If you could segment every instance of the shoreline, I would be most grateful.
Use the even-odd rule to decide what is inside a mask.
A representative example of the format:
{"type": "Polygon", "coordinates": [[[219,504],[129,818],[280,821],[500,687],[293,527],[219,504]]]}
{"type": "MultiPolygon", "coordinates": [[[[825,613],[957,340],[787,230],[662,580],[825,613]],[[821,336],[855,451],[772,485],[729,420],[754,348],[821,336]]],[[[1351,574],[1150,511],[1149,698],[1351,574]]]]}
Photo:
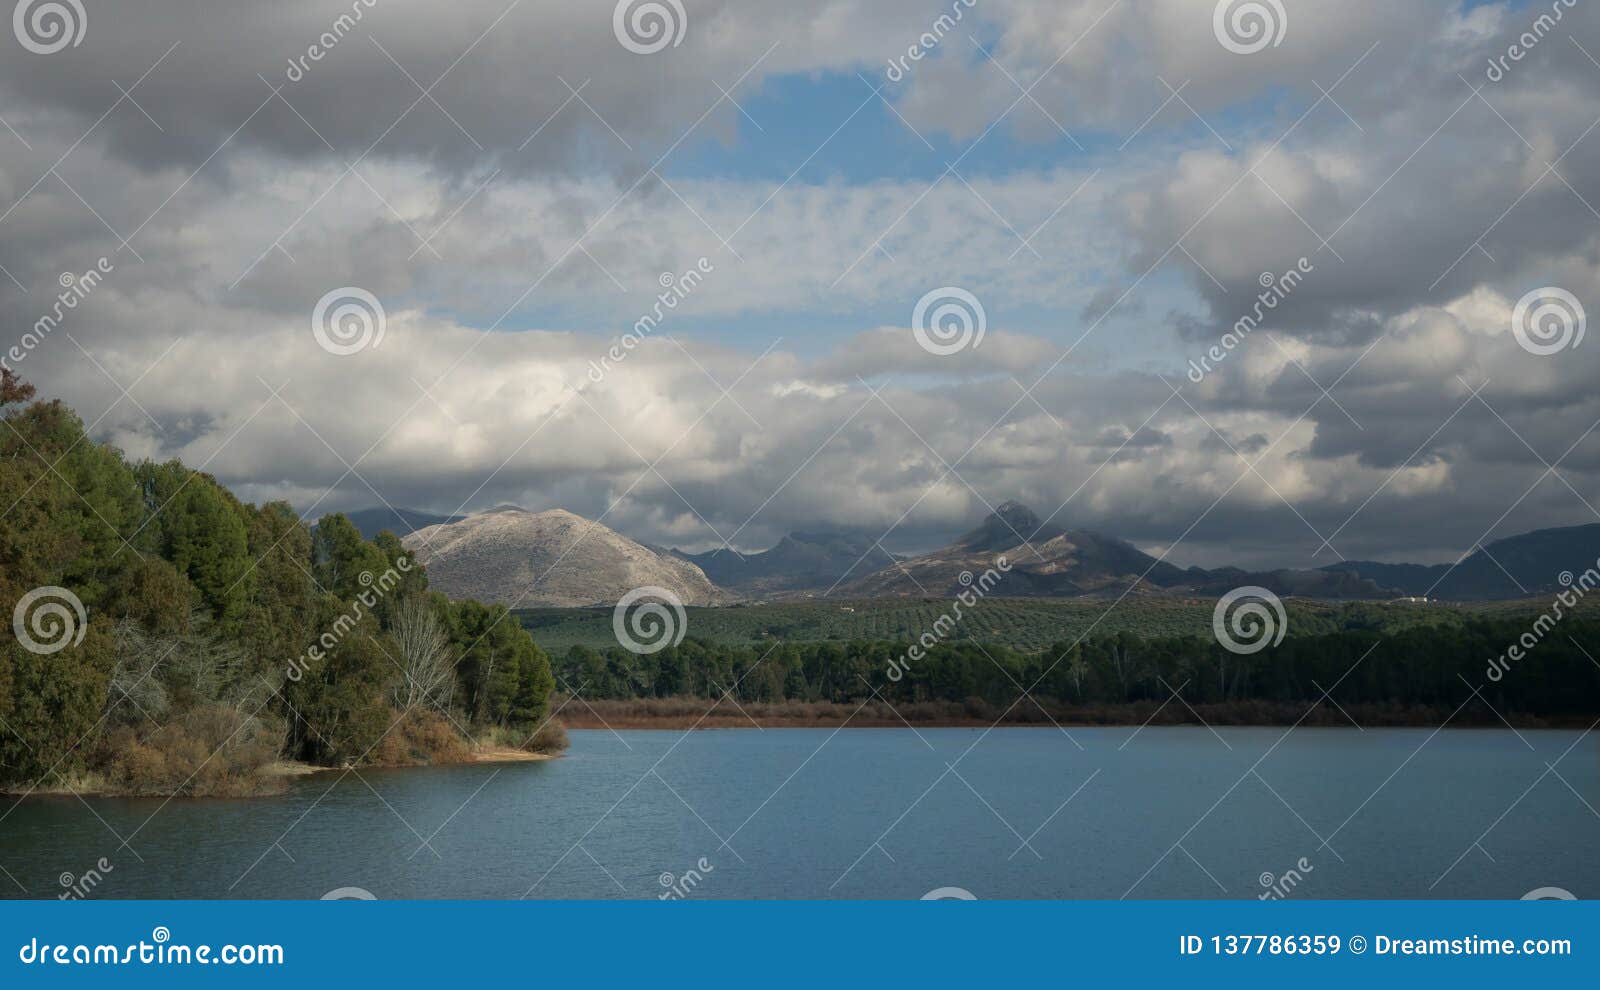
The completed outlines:
{"type": "Polygon", "coordinates": [[[484,747],[474,752],[472,763],[496,763],[537,762],[558,759],[560,754],[535,752],[500,746],[502,747],[484,747]]]}
{"type": "MultiPolygon", "coordinates": [[[[898,710],[880,702],[866,705],[714,702],[710,699],[671,698],[624,701],[594,700],[565,708],[561,719],[569,730],[853,729],[992,728],[1124,728],[1184,726],[1223,728],[1285,728],[1293,726],[1324,728],[1410,728],[1505,729],[1508,723],[1489,711],[1454,711],[1423,706],[1317,706],[1307,713],[1307,704],[1275,704],[1255,703],[1178,706],[1144,703],[1083,709],[1061,708],[1047,711],[1032,705],[1009,711],[964,712],[961,705],[948,706],[954,710],[933,711],[914,705],[899,706],[898,710]]],[[[1593,717],[1578,715],[1541,717],[1505,713],[1514,730],[1589,729],[1593,717]]]]}
{"type": "MultiPolygon", "coordinates": [[[[1204,723],[1193,721],[1158,721],[1150,723],[1131,721],[1087,721],[999,722],[977,719],[943,719],[912,722],[874,718],[806,720],[717,716],[705,719],[674,717],[608,719],[605,724],[596,719],[572,719],[566,724],[570,731],[676,731],[818,729],[904,730],[909,729],[1058,729],[1207,727],[1204,723]]],[[[1436,722],[1417,721],[1361,725],[1359,729],[1450,729],[1466,731],[1503,730],[1509,728],[1498,720],[1468,721],[1457,719],[1443,726],[1436,722]]],[[[1574,718],[1570,720],[1513,721],[1511,727],[1518,731],[1563,730],[1576,731],[1588,729],[1589,723],[1574,718]]],[[[1292,721],[1212,723],[1211,728],[1288,728],[1297,724],[1292,721]]],[[[1350,722],[1305,721],[1298,728],[1327,729],[1357,729],[1350,722]]]]}
{"type": "MultiPolygon", "coordinates": [[[[368,764],[356,769],[388,770],[427,767],[462,766],[473,764],[492,764],[547,761],[558,758],[557,754],[539,753],[502,746],[486,746],[472,752],[469,759],[428,763],[390,764],[368,764]]],[[[263,768],[262,774],[267,776],[295,778],[321,773],[353,769],[347,766],[323,766],[297,761],[278,761],[263,768]]]]}
{"type": "MultiPolygon", "coordinates": [[[[232,800],[274,796],[282,792],[281,787],[233,794],[173,795],[127,793],[110,787],[106,782],[91,774],[23,789],[0,789],[0,795],[18,801],[36,797],[68,796],[131,799],[151,799],[177,796],[189,800],[232,800]]],[[[539,762],[558,759],[560,754],[533,752],[501,746],[486,746],[473,751],[468,759],[430,763],[386,764],[368,764],[358,768],[368,770],[401,770],[418,768],[539,762]]],[[[319,774],[357,769],[347,766],[321,766],[304,762],[278,760],[260,767],[255,779],[285,786],[290,781],[319,774]]]]}

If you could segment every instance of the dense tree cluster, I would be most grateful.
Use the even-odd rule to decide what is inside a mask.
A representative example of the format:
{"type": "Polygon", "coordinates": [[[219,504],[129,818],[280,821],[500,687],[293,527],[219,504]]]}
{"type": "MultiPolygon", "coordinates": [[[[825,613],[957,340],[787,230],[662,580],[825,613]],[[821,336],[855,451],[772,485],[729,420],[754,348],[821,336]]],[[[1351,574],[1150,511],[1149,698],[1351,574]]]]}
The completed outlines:
{"type": "Polygon", "coordinates": [[[721,645],[691,638],[652,655],[636,655],[617,648],[572,647],[555,662],[563,687],[590,698],[720,697],[727,691],[739,702],[861,702],[878,696],[893,704],[979,701],[1004,711],[1024,689],[1048,706],[1100,706],[1169,700],[1176,689],[1189,704],[1312,704],[1326,687],[1342,705],[1407,706],[1450,712],[1480,688],[1487,703],[1501,712],[1540,717],[1591,715],[1600,709],[1599,621],[1588,617],[1569,617],[1497,678],[1490,675],[1490,663],[1530,634],[1531,620],[1523,618],[1453,619],[1450,623],[1385,630],[1350,628],[1290,637],[1253,655],[1230,653],[1211,636],[1144,637],[1131,632],[1059,643],[1041,653],[1022,653],[1001,644],[956,639],[933,646],[920,660],[907,660],[910,643],[879,641],[785,643],[771,647],[721,645]]]}
{"type": "Polygon", "coordinates": [[[0,639],[0,786],[23,787],[89,773],[124,791],[231,793],[249,790],[263,765],[285,757],[323,764],[424,762],[464,753],[469,735],[537,746],[553,683],[548,658],[503,608],[449,600],[428,591],[426,575],[389,532],[368,542],[344,516],[327,516],[310,530],[284,502],[258,507],[241,502],[211,477],[176,463],[129,463],[115,448],[90,441],[79,418],[60,402],[32,402],[33,390],[6,370],[0,389],[0,602],[8,620],[29,621],[17,607],[38,589],[62,588],[82,605],[82,623],[72,605],[45,619],[68,627],[42,652],[12,634],[0,639]]]}

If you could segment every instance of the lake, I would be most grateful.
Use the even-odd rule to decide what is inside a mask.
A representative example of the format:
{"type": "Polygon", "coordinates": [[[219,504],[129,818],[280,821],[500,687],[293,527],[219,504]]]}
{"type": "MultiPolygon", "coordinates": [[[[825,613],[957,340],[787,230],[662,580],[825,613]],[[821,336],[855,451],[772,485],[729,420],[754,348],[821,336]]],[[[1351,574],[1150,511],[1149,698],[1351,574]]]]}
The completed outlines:
{"type": "Polygon", "coordinates": [[[92,898],[318,898],[339,888],[360,888],[379,898],[831,898],[916,898],[940,888],[960,888],[979,898],[1421,898],[1516,898],[1535,888],[1560,887],[1584,898],[1600,896],[1600,736],[1573,731],[1397,730],[1166,727],[1156,728],[870,730],[573,731],[567,756],[539,763],[325,773],[297,779],[283,796],[243,800],[80,799],[69,795],[0,800],[0,888],[7,897],[57,897],[98,871],[92,898]]]}

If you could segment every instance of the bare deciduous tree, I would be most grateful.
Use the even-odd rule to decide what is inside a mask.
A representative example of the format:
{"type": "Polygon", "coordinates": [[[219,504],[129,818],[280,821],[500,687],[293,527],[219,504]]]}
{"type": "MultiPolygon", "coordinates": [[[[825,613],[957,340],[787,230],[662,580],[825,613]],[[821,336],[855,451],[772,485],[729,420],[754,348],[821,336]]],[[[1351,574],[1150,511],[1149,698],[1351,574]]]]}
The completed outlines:
{"type": "Polygon", "coordinates": [[[134,724],[163,716],[168,712],[169,697],[158,671],[176,645],[175,638],[149,636],[135,620],[123,619],[117,623],[115,635],[117,663],[109,682],[102,720],[117,724],[134,724]]]}
{"type": "Polygon", "coordinates": [[[447,634],[430,602],[423,595],[409,595],[397,604],[391,631],[400,649],[404,680],[397,686],[395,700],[404,709],[427,705],[442,706],[447,704],[454,685],[454,663],[447,634]]]}

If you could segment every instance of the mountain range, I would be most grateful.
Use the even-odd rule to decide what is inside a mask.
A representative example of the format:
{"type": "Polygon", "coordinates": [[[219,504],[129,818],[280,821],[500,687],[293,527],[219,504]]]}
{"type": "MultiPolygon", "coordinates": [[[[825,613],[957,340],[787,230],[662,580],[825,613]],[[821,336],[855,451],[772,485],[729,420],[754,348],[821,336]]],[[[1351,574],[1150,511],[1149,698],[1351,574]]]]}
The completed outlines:
{"type": "Polygon", "coordinates": [[[1422,596],[1456,600],[1495,600],[1551,594],[1562,588],[1561,574],[1578,575],[1596,566],[1600,558],[1600,523],[1580,526],[1542,529],[1496,541],[1479,547],[1453,567],[1446,565],[1386,564],[1367,561],[1347,561],[1328,566],[1323,570],[1355,573],[1408,596],[1422,596]]]}
{"type": "Polygon", "coordinates": [[[1561,588],[1561,572],[1582,573],[1600,559],[1600,524],[1537,531],[1496,541],[1474,551],[1455,566],[1347,561],[1312,570],[1251,571],[1235,567],[1182,568],[1154,557],[1122,539],[1045,522],[1024,505],[1007,501],[948,546],[916,556],[897,557],[868,535],[844,531],[800,531],[789,534],[768,550],[743,555],[727,548],[699,554],[641,544],[596,522],[559,509],[535,513],[510,505],[460,518],[402,509],[373,509],[350,514],[362,532],[392,529],[428,568],[432,585],[449,595],[507,604],[562,606],[610,605],[635,587],[667,588],[686,605],[728,604],[739,600],[825,596],[843,599],[952,596],[1004,555],[1011,567],[992,594],[1010,597],[1216,596],[1243,585],[1261,585],[1282,596],[1334,599],[1385,599],[1405,596],[1466,600],[1508,599],[1545,594],[1561,588]]]}
{"type": "Polygon", "coordinates": [[[1248,572],[1233,567],[1214,571],[1197,568],[1183,569],[1152,556],[1125,541],[1086,530],[1073,530],[1042,521],[1027,506],[1007,501],[949,547],[896,563],[838,589],[840,595],[857,598],[955,595],[1003,555],[1011,567],[994,594],[1012,597],[1118,597],[1131,589],[1134,594],[1219,594],[1245,584],[1261,585],[1279,594],[1327,598],[1380,598],[1393,596],[1358,573],[1307,571],[1248,572]]]}
{"type": "Polygon", "coordinates": [[[859,534],[823,531],[790,533],[768,550],[742,555],[727,547],[695,555],[674,549],[673,554],[696,565],[716,584],[747,596],[779,595],[785,593],[827,591],[850,575],[869,574],[893,565],[899,558],[882,549],[873,538],[859,534]]]}

